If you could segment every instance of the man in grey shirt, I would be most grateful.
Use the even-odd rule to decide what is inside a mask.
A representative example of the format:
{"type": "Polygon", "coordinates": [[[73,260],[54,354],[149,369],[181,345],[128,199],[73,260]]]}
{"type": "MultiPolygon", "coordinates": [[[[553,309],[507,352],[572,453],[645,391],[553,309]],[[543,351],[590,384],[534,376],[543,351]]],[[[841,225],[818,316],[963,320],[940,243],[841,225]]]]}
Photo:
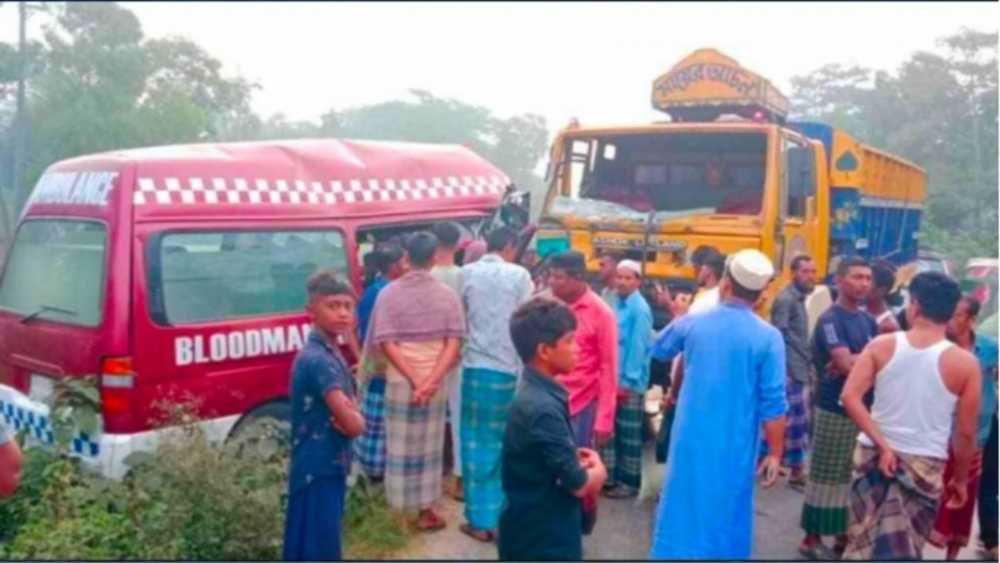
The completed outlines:
{"type": "Polygon", "coordinates": [[[809,255],[798,255],[791,261],[792,281],[777,297],[772,307],[771,314],[772,323],[781,333],[785,343],[787,372],[786,389],[788,404],[787,423],[785,437],[784,463],[790,470],[789,485],[801,487],[806,483],[803,470],[806,450],[809,442],[810,416],[810,374],[813,368],[808,336],[808,317],[804,300],[815,289],[816,265],[809,255]]]}

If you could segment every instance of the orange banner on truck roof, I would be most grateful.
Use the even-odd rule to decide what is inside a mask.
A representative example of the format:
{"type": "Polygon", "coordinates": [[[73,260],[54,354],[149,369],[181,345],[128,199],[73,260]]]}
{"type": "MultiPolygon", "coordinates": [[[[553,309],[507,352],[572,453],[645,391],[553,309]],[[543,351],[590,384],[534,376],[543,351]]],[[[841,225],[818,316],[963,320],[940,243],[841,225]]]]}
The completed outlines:
{"type": "Polygon", "coordinates": [[[789,103],[787,98],[765,78],[741,66],[733,59],[713,49],[696,50],[654,81],[652,93],[653,107],[675,116],[693,108],[719,108],[726,111],[763,109],[782,122],[788,112],[789,103]]]}

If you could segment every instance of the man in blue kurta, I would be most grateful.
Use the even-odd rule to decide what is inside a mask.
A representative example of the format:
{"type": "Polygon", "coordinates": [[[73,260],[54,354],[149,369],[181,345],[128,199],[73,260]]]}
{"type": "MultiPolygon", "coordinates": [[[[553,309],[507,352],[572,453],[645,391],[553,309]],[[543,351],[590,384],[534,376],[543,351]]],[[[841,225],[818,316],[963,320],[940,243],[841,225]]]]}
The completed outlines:
{"type": "Polygon", "coordinates": [[[618,323],[619,371],[619,388],[614,430],[612,440],[600,452],[608,473],[608,480],[604,488],[604,495],[610,498],[627,498],[637,496],[641,483],[641,473],[643,446],[644,395],[649,385],[649,352],[653,331],[653,319],[650,307],[640,292],[642,280],[642,267],[637,261],[623,260],[617,264],[615,287],[615,293],[611,298],[611,304],[618,323]]]}
{"type": "Polygon", "coordinates": [[[765,430],[770,453],[759,466],[767,487],[776,481],[782,455],[787,404],[785,393],[785,349],[780,332],[755,315],[752,307],[775,274],[770,259],[755,250],[742,250],[729,258],[720,288],[723,299],[720,305],[706,312],[687,315],[668,325],[656,339],[651,355],[664,362],[682,353],[686,376],[679,395],[667,461],[666,476],[657,515],[650,557],[656,559],[746,559],[751,556],[753,532],[752,524],[755,465],[761,425],[765,430]]]}

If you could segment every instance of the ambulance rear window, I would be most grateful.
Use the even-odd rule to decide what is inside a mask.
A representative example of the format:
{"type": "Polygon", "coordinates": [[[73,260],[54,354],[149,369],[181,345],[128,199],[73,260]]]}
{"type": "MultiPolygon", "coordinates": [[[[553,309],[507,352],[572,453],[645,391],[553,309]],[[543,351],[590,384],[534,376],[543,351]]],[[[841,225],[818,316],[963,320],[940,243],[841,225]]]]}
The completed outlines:
{"type": "Polygon", "coordinates": [[[348,272],[348,263],[342,235],[337,230],[318,231],[233,231],[166,233],[154,243],[150,275],[151,289],[150,296],[152,316],[158,324],[177,325],[303,311],[306,299],[305,283],[310,274],[321,268],[333,268],[346,277],[348,272]]]}
{"type": "Polygon", "coordinates": [[[0,308],[27,316],[72,324],[94,327],[100,324],[103,301],[105,273],[106,227],[101,223],[86,221],[34,219],[25,221],[18,230],[0,285],[0,308]]]}

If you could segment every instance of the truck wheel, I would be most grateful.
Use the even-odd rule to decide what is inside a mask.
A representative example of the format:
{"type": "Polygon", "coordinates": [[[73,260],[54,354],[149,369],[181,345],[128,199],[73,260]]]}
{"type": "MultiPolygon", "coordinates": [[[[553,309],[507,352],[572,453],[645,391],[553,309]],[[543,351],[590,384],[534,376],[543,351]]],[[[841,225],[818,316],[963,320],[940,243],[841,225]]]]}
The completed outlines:
{"type": "Polygon", "coordinates": [[[238,456],[250,455],[265,461],[287,460],[291,452],[290,407],[288,401],[275,401],[258,407],[243,417],[231,432],[227,440],[227,446],[233,448],[238,456]]]}

